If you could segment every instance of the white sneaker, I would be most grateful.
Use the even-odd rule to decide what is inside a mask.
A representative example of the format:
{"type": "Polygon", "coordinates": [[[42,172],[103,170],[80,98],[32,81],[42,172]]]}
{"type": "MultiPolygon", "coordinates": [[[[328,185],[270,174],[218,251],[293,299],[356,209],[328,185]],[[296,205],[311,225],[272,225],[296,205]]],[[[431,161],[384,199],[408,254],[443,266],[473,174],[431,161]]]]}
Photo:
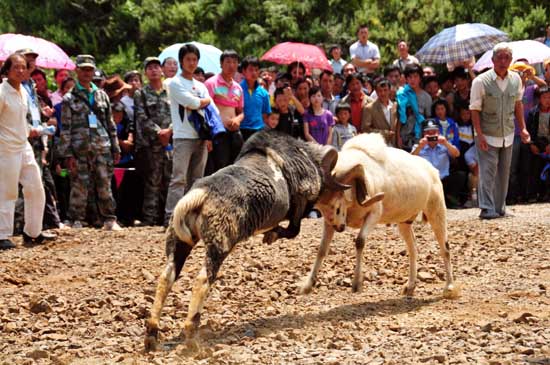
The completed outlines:
{"type": "Polygon", "coordinates": [[[80,229],[84,227],[83,226],[81,222],[77,220],[78,221],[74,221],[72,225],[72,228],[76,229],[80,229]]]}
{"type": "Polygon", "coordinates": [[[108,220],[110,221],[105,221],[104,224],[103,229],[107,231],[121,231],[122,229],[118,224],[116,220],[108,220]]]}

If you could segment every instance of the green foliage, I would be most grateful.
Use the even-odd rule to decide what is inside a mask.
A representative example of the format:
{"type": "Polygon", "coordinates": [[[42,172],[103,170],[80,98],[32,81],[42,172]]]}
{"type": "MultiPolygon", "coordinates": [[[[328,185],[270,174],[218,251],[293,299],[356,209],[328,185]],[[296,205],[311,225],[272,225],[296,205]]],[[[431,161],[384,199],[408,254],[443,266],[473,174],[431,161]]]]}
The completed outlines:
{"type": "Polygon", "coordinates": [[[341,44],[345,52],[356,39],[355,32],[359,24],[367,23],[370,27],[370,39],[380,47],[383,65],[396,58],[396,44],[399,39],[407,39],[414,54],[429,38],[446,27],[465,22],[482,22],[507,31],[512,40],[540,37],[550,9],[550,3],[537,0],[466,0],[459,2],[448,0],[309,0],[185,0],[45,0],[1,0],[0,5],[0,33],[13,32],[36,35],[51,40],[59,45],[69,54],[89,53],[94,55],[108,72],[116,72],[135,67],[145,56],[158,55],[163,48],[177,42],[197,41],[212,44],[222,49],[233,48],[242,55],[252,54],[260,56],[275,44],[285,41],[297,41],[328,46],[334,43],[341,44]]]}
{"type": "Polygon", "coordinates": [[[107,75],[118,74],[122,76],[127,71],[131,70],[138,69],[140,64],[140,59],[137,54],[137,49],[135,44],[131,43],[124,48],[121,46],[119,46],[116,54],[109,55],[103,62],[98,62],[98,66],[103,69],[103,70],[107,75]]]}

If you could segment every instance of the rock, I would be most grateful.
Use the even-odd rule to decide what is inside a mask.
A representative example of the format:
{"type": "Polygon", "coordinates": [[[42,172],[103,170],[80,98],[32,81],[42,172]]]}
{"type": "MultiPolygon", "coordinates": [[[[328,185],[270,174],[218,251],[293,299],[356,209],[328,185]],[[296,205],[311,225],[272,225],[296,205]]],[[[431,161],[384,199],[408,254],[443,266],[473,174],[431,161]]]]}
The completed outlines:
{"type": "Polygon", "coordinates": [[[534,317],[536,317],[530,313],[526,312],[525,312],[520,315],[514,318],[513,321],[513,322],[518,323],[528,323],[532,320],[529,318],[534,317]]]}
{"type": "Polygon", "coordinates": [[[32,313],[38,314],[39,313],[49,313],[53,311],[52,307],[50,305],[45,299],[41,299],[37,297],[33,297],[30,302],[29,309],[32,313]]]}
{"type": "Polygon", "coordinates": [[[432,358],[436,361],[440,363],[445,363],[446,359],[446,355],[442,354],[436,354],[438,355],[434,355],[432,358]]]}
{"type": "Polygon", "coordinates": [[[521,354],[524,355],[533,355],[535,353],[534,349],[525,347],[518,347],[516,350],[516,352],[521,354]]]}
{"type": "Polygon", "coordinates": [[[423,271],[419,271],[421,272],[418,272],[418,279],[423,282],[431,282],[435,281],[435,278],[431,273],[423,271]]]}
{"type": "Polygon", "coordinates": [[[141,271],[143,276],[146,281],[151,282],[155,281],[155,276],[148,271],[149,270],[142,269],[141,271]]]}
{"type": "Polygon", "coordinates": [[[35,360],[44,359],[45,359],[49,358],[49,354],[47,351],[43,350],[36,349],[28,353],[27,354],[26,356],[35,360]]]}
{"type": "Polygon", "coordinates": [[[484,332],[491,332],[493,329],[493,324],[490,322],[482,326],[481,327],[481,331],[484,332]]]}

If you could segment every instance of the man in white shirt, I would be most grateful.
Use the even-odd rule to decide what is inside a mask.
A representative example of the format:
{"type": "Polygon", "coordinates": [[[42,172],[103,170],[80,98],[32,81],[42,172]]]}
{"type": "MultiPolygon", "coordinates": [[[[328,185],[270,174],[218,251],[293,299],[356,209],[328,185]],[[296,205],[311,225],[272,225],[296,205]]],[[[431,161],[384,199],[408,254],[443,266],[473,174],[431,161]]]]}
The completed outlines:
{"type": "Polygon", "coordinates": [[[187,118],[191,111],[207,107],[212,101],[205,85],[193,78],[193,74],[198,65],[200,53],[197,47],[192,44],[184,44],[179,51],[179,61],[182,70],[180,74],[174,76],[169,84],[169,94],[173,133],[174,150],[172,174],[168,192],[165,213],[165,226],[167,226],[174,209],[178,201],[189,189],[193,182],[203,176],[207,158],[207,141],[200,139],[197,131],[187,118]],[[180,105],[184,108],[180,116],[180,105]]]}
{"type": "Polygon", "coordinates": [[[368,74],[374,73],[380,64],[380,53],[377,45],[368,41],[369,33],[369,29],[367,25],[363,24],[359,26],[357,33],[358,41],[351,45],[349,50],[350,52],[351,62],[357,67],[357,71],[368,74]]]}
{"type": "Polygon", "coordinates": [[[343,72],[342,71],[343,67],[346,65],[347,61],[342,58],[341,57],[342,50],[341,49],[339,45],[332,45],[329,50],[329,54],[332,58],[330,61],[334,74],[338,74],[343,72]]]}
{"type": "Polygon", "coordinates": [[[530,136],[525,126],[522,98],[523,91],[520,77],[517,73],[508,71],[512,58],[512,51],[507,43],[498,43],[493,50],[493,69],[478,76],[472,83],[470,99],[470,109],[472,113],[472,122],[477,136],[476,145],[479,160],[480,176],[478,194],[481,219],[492,219],[506,216],[505,208],[512,154],[512,147],[514,136],[514,115],[517,121],[522,142],[527,144],[530,140],[530,136]]]}
{"type": "Polygon", "coordinates": [[[417,58],[409,54],[409,48],[407,42],[403,40],[400,40],[397,45],[397,47],[399,58],[393,61],[393,65],[398,66],[401,72],[404,72],[405,68],[408,64],[412,64],[412,63],[420,65],[420,63],[417,58]]]}
{"type": "Polygon", "coordinates": [[[22,184],[25,206],[25,225],[23,231],[23,241],[27,244],[33,243],[38,244],[55,238],[55,236],[42,231],[43,216],[45,203],[45,193],[41,180],[40,171],[34,157],[32,148],[28,141],[28,136],[38,136],[38,129],[32,128],[27,122],[28,102],[29,96],[21,84],[28,76],[28,62],[22,54],[12,54],[5,62],[1,69],[0,74],[6,74],[7,78],[0,86],[0,157],[0,229],[0,250],[15,248],[15,244],[7,238],[13,234],[15,204],[18,194],[18,184],[22,184]]]}

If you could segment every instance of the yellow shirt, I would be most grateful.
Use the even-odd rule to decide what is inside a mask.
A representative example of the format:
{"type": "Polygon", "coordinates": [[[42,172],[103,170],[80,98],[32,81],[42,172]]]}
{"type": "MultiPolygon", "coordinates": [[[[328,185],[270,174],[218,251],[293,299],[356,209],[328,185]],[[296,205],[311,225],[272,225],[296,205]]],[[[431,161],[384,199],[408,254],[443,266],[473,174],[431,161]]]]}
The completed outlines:
{"type": "Polygon", "coordinates": [[[24,150],[26,145],[29,131],[29,126],[26,119],[28,108],[28,94],[22,86],[19,91],[15,89],[5,79],[0,86],[0,150],[8,152],[20,152],[24,150]]]}

